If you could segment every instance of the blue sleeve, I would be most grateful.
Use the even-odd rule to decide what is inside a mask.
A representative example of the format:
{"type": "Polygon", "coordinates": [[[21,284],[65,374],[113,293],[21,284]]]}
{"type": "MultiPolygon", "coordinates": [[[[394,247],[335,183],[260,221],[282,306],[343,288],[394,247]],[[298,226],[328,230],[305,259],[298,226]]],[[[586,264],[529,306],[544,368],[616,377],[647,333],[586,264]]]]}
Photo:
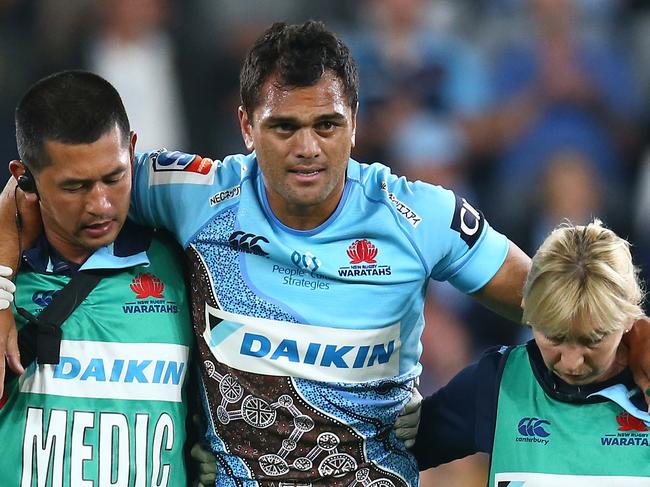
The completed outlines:
{"type": "Polygon", "coordinates": [[[492,453],[499,386],[503,369],[509,350],[505,347],[488,350],[480,360],[464,369],[445,386],[423,401],[421,419],[415,445],[412,450],[416,457],[421,471],[479,452],[492,453]]]}
{"type": "Polygon", "coordinates": [[[508,239],[489,225],[482,212],[473,207],[468,201],[461,197],[452,193],[454,206],[452,211],[449,225],[445,230],[449,235],[449,250],[445,258],[435,264],[431,273],[431,277],[440,281],[448,281],[455,287],[465,293],[472,293],[482,288],[497,272],[505,260],[509,249],[508,239]]]}
{"type": "Polygon", "coordinates": [[[141,224],[169,230],[184,248],[190,239],[215,213],[217,208],[235,201],[240,193],[240,183],[247,166],[241,162],[249,156],[231,156],[221,161],[213,161],[194,154],[162,150],[150,153],[137,154],[135,159],[131,202],[130,217],[141,224]]]}
{"type": "Polygon", "coordinates": [[[368,197],[383,201],[392,209],[396,220],[418,254],[427,273],[432,279],[449,282],[463,293],[471,293],[481,289],[497,272],[505,260],[509,247],[508,239],[490,226],[483,215],[467,201],[453,192],[442,187],[418,181],[412,182],[392,174],[386,166],[376,163],[369,166],[361,165],[361,179],[368,197]]]}

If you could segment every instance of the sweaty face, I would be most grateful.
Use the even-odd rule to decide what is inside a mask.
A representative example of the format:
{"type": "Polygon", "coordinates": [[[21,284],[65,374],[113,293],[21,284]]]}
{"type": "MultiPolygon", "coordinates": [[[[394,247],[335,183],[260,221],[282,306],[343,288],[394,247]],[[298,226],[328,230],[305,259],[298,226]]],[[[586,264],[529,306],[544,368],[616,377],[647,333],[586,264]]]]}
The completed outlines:
{"type": "Polygon", "coordinates": [[[356,122],[356,107],[350,107],[346,99],[341,81],[330,72],[326,72],[316,85],[290,88],[279,85],[276,77],[271,77],[261,88],[262,98],[251,119],[241,107],[239,114],[243,137],[248,149],[255,150],[271,208],[277,217],[288,226],[300,229],[311,229],[325,221],[336,208],[344,188],[346,167],[354,141],[356,122]]]}
{"type": "Polygon", "coordinates": [[[67,259],[79,263],[83,262],[93,251],[114,241],[126,219],[128,213],[131,185],[131,161],[135,135],[131,136],[131,145],[124,141],[120,130],[116,127],[91,144],[67,144],[50,140],[44,141],[44,148],[52,162],[35,175],[40,201],[40,206],[45,232],[50,243],[67,259]]]}
{"type": "Polygon", "coordinates": [[[582,385],[606,380],[621,372],[626,365],[626,356],[624,347],[621,343],[623,329],[605,336],[601,339],[594,341],[586,337],[578,337],[570,340],[548,336],[534,328],[533,333],[537,344],[546,365],[552,372],[569,384],[582,385]]]}

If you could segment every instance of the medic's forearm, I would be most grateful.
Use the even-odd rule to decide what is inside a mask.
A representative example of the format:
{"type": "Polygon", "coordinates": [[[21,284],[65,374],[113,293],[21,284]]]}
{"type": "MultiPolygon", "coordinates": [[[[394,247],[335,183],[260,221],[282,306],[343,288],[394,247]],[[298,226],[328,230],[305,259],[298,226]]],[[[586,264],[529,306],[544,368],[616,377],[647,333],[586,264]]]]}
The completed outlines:
{"type": "Polygon", "coordinates": [[[42,232],[42,225],[39,207],[37,200],[29,201],[21,190],[17,189],[15,179],[11,177],[0,195],[0,229],[2,229],[2,237],[0,241],[0,264],[8,266],[16,271],[20,263],[20,250],[31,247],[42,232]],[[19,223],[21,228],[17,228],[19,223]]]}

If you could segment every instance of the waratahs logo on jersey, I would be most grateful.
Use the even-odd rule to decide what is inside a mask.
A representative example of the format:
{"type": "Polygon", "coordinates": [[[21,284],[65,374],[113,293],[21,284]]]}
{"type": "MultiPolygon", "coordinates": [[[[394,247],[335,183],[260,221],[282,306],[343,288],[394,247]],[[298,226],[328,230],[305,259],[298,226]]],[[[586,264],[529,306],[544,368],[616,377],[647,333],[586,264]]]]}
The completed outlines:
{"type": "Polygon", "coordinates": [[[535,417],[522,417],[518,423],[517,428],[519,435],[516,439],[516,442],[535,443],[546,445],[549,443],[549,438],[551,434],[550,429],[551,423],[547,420],[535,417]]]}
{"type": "Polygon", "coordinates": [[[378,247],[371,241],[367,239],[357,239],[348,246],[347,251],[347,255],[349,259],[349,266],[339,267],[338,271],[339,277],[361,277],[384,276],[391,275],[391,267],[387,265],[379,265],[377,261],[377,257],[379,253],[378,247]]]}
{"type": "Polygon", "coordinates": [[[641,420],[631,415],[626,411],[624,411],[617,416],[616,420],[619,426],[619,431],[630,431],[647,432],[648,428],[646,424],[641,420]]]}
{"type": "Polygon", "coordinates": [[[140,273],[135,277],[130,285],[131,290],[136,294],[136,299],[145,299],[149,297],[159,298],[162,299],[163,295],[164,285],[158,277],[149,273],[140,273]]]}
{"type": "Polygon", "coordinates": [[[360,264],[362,263],[375,264],[376,262],[375,258],[379,252],[377,248],[371,241],[364,239],[357,240],[350,245],[347,250],[347,254],[350,258],[350,264],[360,264]]]}
{"type": "Polygon", "coordinates": [[[161,279],[155,275],[150,273],[140,273],[135,276],[130,285],[130,289],[135,295],[136,302],[126,302],[122,307],[125,314],[141,313],[178,313],[178,307],[175,302],[166,300],[163,293],[165,286],[161,279]]]}
{"type": "Polygon", "coordinates": [[[638,418],[626,411],[622,411],[615,418],[618,427],[616,433],[606,434],[600,437],[601,445],[606,446],[626,447],[649,446],[648,438],[649,434],[649,424],[638,418]]]}
{"type": "Polygon", "coordinates": [[[213,181],[214,171],[212,171],[213,167],[213,161],[194,154],[189,154],[177,151],[167,151],[163,149],[149,155],[151,163],[151,170],[149,174],[149,184],[154,185],[182,183],[211,185],[213,181]]]}

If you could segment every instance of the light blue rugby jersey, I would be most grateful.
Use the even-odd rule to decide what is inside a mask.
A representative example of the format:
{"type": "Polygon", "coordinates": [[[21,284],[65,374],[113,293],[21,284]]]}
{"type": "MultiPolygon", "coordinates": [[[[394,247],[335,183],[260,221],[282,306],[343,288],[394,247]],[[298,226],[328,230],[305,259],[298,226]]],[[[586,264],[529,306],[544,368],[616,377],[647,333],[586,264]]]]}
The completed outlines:
{"type": "Polygon", "coordinates": [[[371,485],[379,487],[417,485],[417,465],[391,431],[395,417],[410,397],[413,380],[419,375],[425,292],[429,278],[447,280],[464,293],[476,291],[489,281],[504,261],[508,248],[507,239],[489,226],[481,214],[466,201],[443,188],[397,177],[381,164],[366,165],[349,160],[344,194],[334,214],[315,230],[300,231],[284,226],[271,212],[254,154],[229,156],[212,164],[198,156],[171,151],[137,155],[131,215],[140,222],[169,229],[184,247],[191,262],[193,317],[203,369],[203,399],[209,419],[207,438],[218,457],[219,485],[280,485],[284,482],[309,485],[319,479],[329,486],[371,485]]]}

